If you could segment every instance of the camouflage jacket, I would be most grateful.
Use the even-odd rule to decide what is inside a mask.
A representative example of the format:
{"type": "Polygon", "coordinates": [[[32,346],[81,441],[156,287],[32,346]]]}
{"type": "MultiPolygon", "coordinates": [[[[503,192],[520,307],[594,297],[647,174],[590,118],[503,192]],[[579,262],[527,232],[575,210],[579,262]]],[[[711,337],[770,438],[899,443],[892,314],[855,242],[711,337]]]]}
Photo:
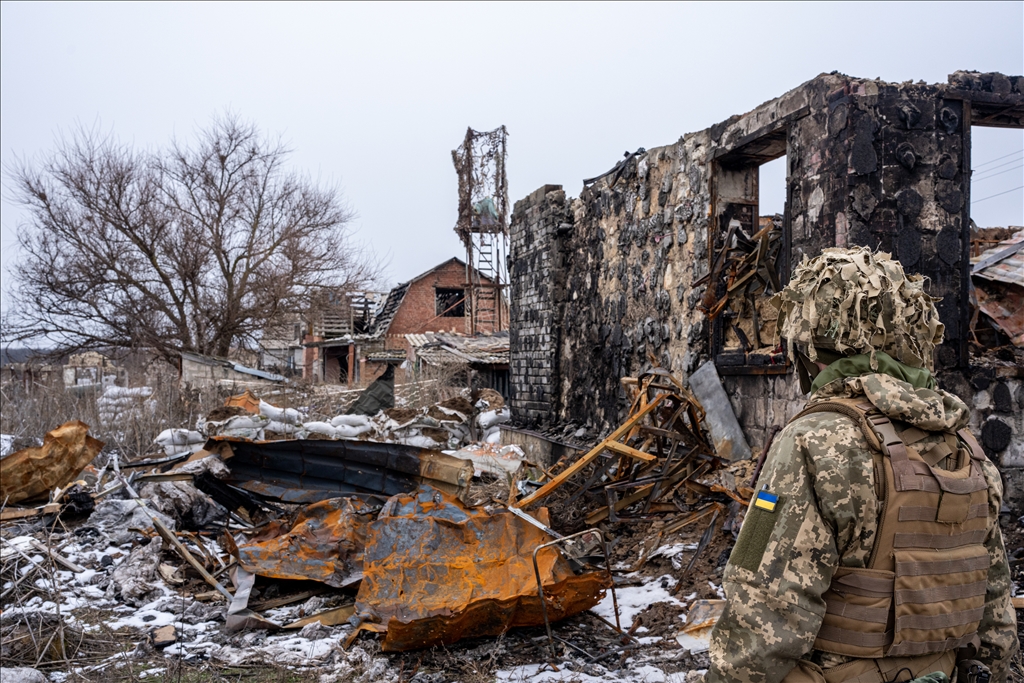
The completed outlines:
{"type": "MultiPolygon", "coordinates": [[[[733,564],[744,541],[742,532],[724,574],[723,586],[728,600],[724,613],[712,634],[707,683],[779,683],[802,658],[827,670],[850,659],[812,649],[826,609],[822,598],[837,566],[866,567],[878,528],[879,502],[875,492],[871,451],[857,423],[838,413],[824,412],[805,415],[787,425],[773,443],[758,483],[782,499],[768,544],[755,571],[733,564]]],[[[955,430],[965,426],[970,415],[967,406],[953,395],[939,390],[917,389],[884,373],[835,380],[812,395],[809,404],[833,398],[866,396],[875,407],[892,418],[904,420],[926,431],[955,430]]],[[[978,657],[993,669],[993,683],[1005,681],[1009,660],[1018,649],[1015,614],[1010,602],[1011,578],[998,521],[1003,491],[998,470],[987,460],[982,466],[989,485],[990,530],[985,542],[991,556],[985,609],[979,632],[982,647],[978,657]]]]}

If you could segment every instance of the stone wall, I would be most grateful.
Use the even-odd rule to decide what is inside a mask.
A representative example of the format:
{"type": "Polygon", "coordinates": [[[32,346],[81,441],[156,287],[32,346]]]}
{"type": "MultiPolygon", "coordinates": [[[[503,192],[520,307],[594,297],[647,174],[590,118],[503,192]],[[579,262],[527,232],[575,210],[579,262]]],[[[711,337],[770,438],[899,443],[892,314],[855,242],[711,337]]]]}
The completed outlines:
{"type": "Polygon", "coordinates": [[[1004,483],[1004,502],[1015,516],[1024,515],[1024,382],[1020,378],[1024,368],[1007,368],[975,367],[970,384],[973,391],[972,404],[971,430],[979,439],[988,457],[1000,467],[1004,483]]]}
{"type": "MultiPolygon", "coordinates": [[[[593,436],[607,434],[621,419],[628,404],[619,378],[639,373],[652,359],[683,378],[713,357],[751,447],[757,452],[774,427],[783,425],[804,404],[794,374],[782,366],[767,367],[746,350],[727,350],[720,320],[710,324],[700,306],[707,285],[693,286],[708,273],[730,223],[746,221],[751,232],[758,227],[759,165],[785,155],[787,172],[783,235],[777,273],[783,284],[798,261],[831,246],[864,245],[894,254],[908,271],[926,275],[946,329],[946,340],[936,353],[941,385],[966,398],[976,401],[967,344],[969,271],[970,135],[972,125],[1024,127],[1024,78],[957,71],[946,84],[891,83],[826,73],[759,107],[664,146],[636,151],[584,186],[577,199],[567,199],[559,186],[544,186],[516,204],[511,223],[511,350],[513,419],[526,428],[567,421],[584,425],[593,436]]],[[[1024,427],[1002,414],[985,414],[983,430],[1004,430],[987,424],[994,419],[1008,424],[1015,445],[993,455],[1008,469],[1024,456],[1024,427]]],[[[724,294],[724,279],[711,284],[724,294]]]]}

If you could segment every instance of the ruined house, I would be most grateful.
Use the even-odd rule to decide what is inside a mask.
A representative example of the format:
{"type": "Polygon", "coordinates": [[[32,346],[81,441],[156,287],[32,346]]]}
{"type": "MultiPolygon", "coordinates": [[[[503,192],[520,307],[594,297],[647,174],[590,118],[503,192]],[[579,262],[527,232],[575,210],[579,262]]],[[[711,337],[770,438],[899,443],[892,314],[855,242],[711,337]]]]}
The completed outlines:
{"type": "MultiPolygon", "coordinates": [[[[309,325],[297,317],[278,326],[265,343],[264,364],[278,362],[275,368],[284,372],[298,367],[304,377],[327,383],[366,386],[382,373],[389,364],[397,366],[414,357],[414,349],[406,336],[437,332],[466,335],[471,331],[472,311],[465,295],[470,280],[493,284],[488,276],[470,272],[463,260],[452,258],[396,286],[386,293],[365,292],[349,296],[348,307],[335,307],[333,316],[321,315],[309,325]]],[[[477,332],[488,334],[506,329],[509,318],[508,302],[502,300],[497,320],[477,324],[477,332]]],[[[397,368],[396,382],[406,381],[406,368],[397,368]]]]}
{"type": "Polygon", "coordinates": [[[561,423],[580,423],[593,435],[607,433],[623,414],[627,402],[619,378],[640,372],[651,358],[685,378],[707,361],[714,361],[749,444],[757,452],[774,427],[783,425],[805,402],[794,373],[776,347],[773,313],[763,305],[772,288],[750,289],[708,318],[731,286],[744,284],[714,266],[726,241],[754,245],[759,278],[783,286],[796,263],[831,246],[864,245],[893,253],[909,271],[928,276],[947,334],[937,354],[939,384],[975,404],[974,424],[991,456],[1003,465],[1009,497],[1024,498],[1024,425],[1024,389],[1019,365],[981,366],[969,354],[971,133],[976,126],[1024,128],[1024,77],[957,71],[945,84],[891,83],[834,73],[821,75],[771,101],[664,146],[637,150],[600,176],[587,181],[575,200],[559,186],[546,185],[515,203],[511,224],[511,408],[519,426],[540,431],[561,423]],[[758,205],[759,166],[786,156],[786,205],[780,217],[761,217],[758,205]]]}

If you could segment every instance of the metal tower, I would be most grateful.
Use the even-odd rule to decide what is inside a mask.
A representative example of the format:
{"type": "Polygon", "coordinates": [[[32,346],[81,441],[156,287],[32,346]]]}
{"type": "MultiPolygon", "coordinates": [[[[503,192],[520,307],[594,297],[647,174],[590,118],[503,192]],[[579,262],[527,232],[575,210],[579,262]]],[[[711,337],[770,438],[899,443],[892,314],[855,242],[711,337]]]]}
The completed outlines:
{"type": "Polygon", "coordinates": [[[502,126],[492,131],[480,132],[468,128],[464,141],[452,154],[458,177],[459,187],[458,217],[455,229],[467,250],[466,304],[470,307],[470,334],[498,331],[507,328],[508,321],[503,319],[504,288],[508,285],[507,258],[509,237],[507,183],[505,171],[507,130],[502,126]]]}

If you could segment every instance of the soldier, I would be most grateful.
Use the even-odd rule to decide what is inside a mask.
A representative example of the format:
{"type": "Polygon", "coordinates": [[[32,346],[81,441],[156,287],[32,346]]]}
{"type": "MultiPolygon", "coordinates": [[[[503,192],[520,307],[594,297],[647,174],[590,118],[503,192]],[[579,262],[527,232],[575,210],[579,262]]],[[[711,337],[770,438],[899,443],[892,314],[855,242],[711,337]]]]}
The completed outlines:
{"type": "Polygon", "coordinates": [[[865,248],[835,249],[799,264],[790,283],[774,300],[780,311],[777,328],[798,368],[803,389],[812,393],[806,408],[781,431],[769,451],[755,494],[723,577],[728,604],[712,635],[707,683],[889,682],[909,680],[937,672],[952,676],[959,660],[975,660],[973,678],[982,682],[987,665],[993,683],[1006,681],[1009,661],[1018,648],[1009,569],[998,520],[1003,495],[999,473],[966,428],[970,410],[958,397],[937,388],[931,370],[934,347],[942,341],[943,327],[920,276],[905,275],[899,262],[865,248]]]}

